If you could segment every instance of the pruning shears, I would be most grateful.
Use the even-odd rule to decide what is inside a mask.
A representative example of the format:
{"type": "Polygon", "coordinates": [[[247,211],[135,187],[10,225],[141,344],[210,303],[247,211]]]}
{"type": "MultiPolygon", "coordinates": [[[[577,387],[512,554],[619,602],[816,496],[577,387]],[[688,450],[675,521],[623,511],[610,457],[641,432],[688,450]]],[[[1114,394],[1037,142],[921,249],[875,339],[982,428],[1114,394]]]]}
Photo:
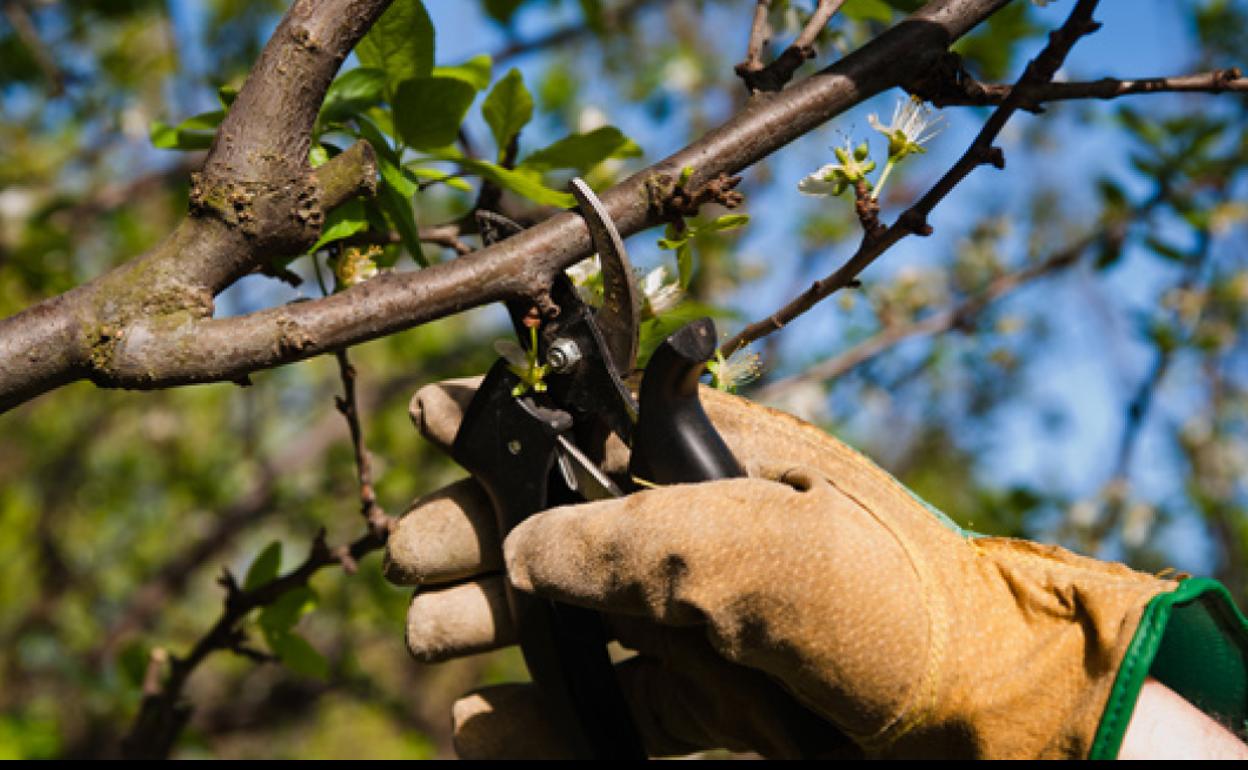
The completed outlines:
{"type": "MultiPolygon", "coordinates": [[[[651,356],[644,373],[638,403],[625,385],[637,359],[640,312],[637,285],[621,237],[602,204],[580,178],[572,180],[571,189],[599,256],[603,281],[603,305],[596,309],[584,301],[570,279],[560,272],[549,291],[557,312],[536,313],[530,303],[515,299],[507,305],[521,345],[540,376],[518,370],[515,364],[500,358],[490,369],[469,406],[452,447],[452,457],[480,481],[492,501],[502,536],[529,516],[558,505],[620,496],[635,489],[634,478],[661,485],[746,475],[705,414],[697,397],[698,379],[716,347],[715,327],[709,317],[694,321],[667,338],[651,356]],[[612,432],[631,447],[630,480],[618,484],[601,469],[607,439],[612,432]]],[[[526,663],[543,701],[574,757],[640,759],[646,756],[606,651],[607,637],[601,617],[591,611],[509,590],[509,603],[526,663]]],[[[519,232],[520,226],[498,215],[486,214],[479,219],[487,244],[519,232]]]]}

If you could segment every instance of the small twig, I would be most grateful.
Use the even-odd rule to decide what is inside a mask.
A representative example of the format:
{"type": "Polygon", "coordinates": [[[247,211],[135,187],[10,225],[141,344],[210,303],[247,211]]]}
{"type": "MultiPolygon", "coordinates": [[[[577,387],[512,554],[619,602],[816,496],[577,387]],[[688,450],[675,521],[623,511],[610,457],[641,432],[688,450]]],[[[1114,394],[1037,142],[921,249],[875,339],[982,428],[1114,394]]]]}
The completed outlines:
{"type": "MultiPolygon", "coordinates": [[[[1238,67],[1178,76],[1131,79],[1104,78],[1083,82],[1052,82],[1035,86],[1029,90],[1026,100],[1019,108],[1034,112],[1042,111],[1041,105],[1048,102],[1084,99],[1112,99],[1130,95],[1170,92],[1195,93],[1248,92],[1248,81],[1238,67]]],[[[907,90],[939,107],[954,106],[985,106],[1002,104],[1010,95],[1014,86],[979,82],[963,69],[956,55],[949,53],[949,66],[941,66],[934,69],[937,74],[911,85],[907,90]]]]}
{"type": "Polygon", "coordinates": [[[349,361],[348,352],[344,349],[335,353],[344,390],[344,395],[335,399],[336,407],[346,420],[350,431],[355,458],[362,515],[371,533],[383,538],[389,532],[390,520],[377,501],[373,484],[371,458],[364,442],[355,387],[356,371],[349,361]]]}
{"type": "Polygon", "coordinates": [[[813,45],[818,36],[846,0],[819,0],[816,9],[794,43],[793,47],[810,51],[810,55],[813,56],[813,45]]]}
{"type": "Polygon", "coordinates": [[[814,12],[793,43],[767,66],[761,64],[761,52],[766,42],[766,19],[769,2],[765,0],[758,0],[754,17],[746,60],[736,66],[735,71],[743,80],[751,93],[762,91],[778,91],[791,80],[797,69],[807,60],[817,55],[813,43],[846,0],[819,0],[814,12]]]}
{"type": "MultiPolygon", "coordinates": [[[[474,252],[475,248],[459,237],[464,233],[457,221],[445,224],[419,228],[419,239],[425,243],[430,243],[451,249],[461,256],[474,252]]],[[[342,242],[347,246],[388,245],[402,243],[402,236],[395,230],[380,232],[371,230],[345,238],[342,242]]]]}
{"type": "Polygon", "coordinates": [[[4,14],[22,42],[30,53],[40,71],[48,82],[50,96],[59,97],[64,93],[65,77],[56,60],[41,37],[24,3],[19,0],[7,0],[3,5],[4,14]]]}
{"type": "Polygon", "coordinates": [[[1039,263],[998,277],[983,288],[959,303],[914,322],[889,326],[853,347],[803,372],[768,385],[753,395],[760,400],[774,400],[785,392],[805,383],[832,381],[908,339],[938,335],[949,331],[969,328],[986,307],[1025,285],[1075,264],[1081,254],[1108,235],[1098,234],[1081,239],[1039,263]]]}
{"type": "Polygon", "coordinates": [[[736,73],[744,78],[746,74],[761,71],[764,67],[762,60],[762,52],[767,42],[767,35],[768,29],[767,18],[770,7],[770,0],[757,0],[752,22],[745,60],[735,66],[736,73]]]}
{"type": "MultiPolygon", "coordinates": [[[[495,53],[492,57],[495,67],[508,60],[543,49],[562,46],[593,34],[593,30],[586,23],[576,22],[550,32],[532,40],[513,42],[495,53]]],[[[640,11],[649,5],[654,4],[655,0],[632,0],[604,10],[604,21],[608,28],[614,31],[631,24],[640,11]]]]}
{"type": "Polygon", "coordinates": [[[1050,81],[1075,43],[1082,37],[1095,31],[1100,26],[1090,18],[1099,0],[1080,0],[1064,24],[1050,34],[1048,44],[1027,66],[1006,100],[995,110],[965,153],[925,195],[901,215],[895,223],[882,232],[867,232],[853,256],[832,274],[814,282],[807,290],[767,318],[751,324],[721,346],[720,351],[726,357],[748,344],[782,328],[834,292],[849,285],[868,266],[895,244],[910,235],[928,236],[932,229],[926,222],[934,207],[975,169],[986,163],[1004,169],[1004,154],[993,143],[1007,122],[1026,100],[1033,87],[1050,81]]]}
{"type": "MultiPolygon", "coordinates": [[[[1120,525],[1130,486],[1130,470],[1136,447],[1153,406],[1154,398],[1174,362],[1176,352],[1189,343],[1206,308],[1203,303],[1187,325],[1182,341],[1172,345],[1159,345],[1152,365],[1127,404],[1123,429],[1113,470],[1101,490],[1101,496],[1106,502],[1106,510],[1096,523],[1081,533],[1081,546],[1087,553],[1096,554],[1103,542],[1120,525]]],[[[1207,231],[1201,231],[1195,252],[1197,256],[1176,288],[1189,289],[1196,284],[1212,252],[1213,239],[1207,231]]]]}

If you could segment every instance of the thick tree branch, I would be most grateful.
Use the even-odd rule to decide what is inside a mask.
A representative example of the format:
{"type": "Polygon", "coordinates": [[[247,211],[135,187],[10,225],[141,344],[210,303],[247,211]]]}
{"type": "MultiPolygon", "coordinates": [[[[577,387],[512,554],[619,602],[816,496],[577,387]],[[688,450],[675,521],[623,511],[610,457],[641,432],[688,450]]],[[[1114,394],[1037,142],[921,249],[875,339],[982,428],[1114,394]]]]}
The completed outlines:
{"type": "MultiPolygon", "coordinates": [[[[589,254],[592,248],[587,228],[578,216],[564,212],[500,244],[418,272],[386,274],[327,298],[229,319],[205,319],[202,313],[173,319],[138,316],[130,320],[87,369],[92,380],[104,386],[150,388],[200,382],[239,380],[250,372],[322,354],[504,298],[541,296],[554,273],[589,254]]],[[[682,151],[633,176],[601,196],[622,234],[633,233],[663,221],[651,191],[672,184],[686,165],[696,170],[687,185],[692,189],[749,166],[863,100],[913,78],[954,41],[1010,0],[934,0],[914,15],[830,67],[776,94],[757,94],[742,112],[682,151]]],[[[10,407],[44,388],[34,388],[17,378],[0,377],[0,407],[10,407]]],[[[179,253],[203,241],[192,233],[174,234],[180,243],[169,246],[179,253]]],[[[237,236],[237,248],[252,253],[245,236],[237,236]]],[[[16,330],[16,325],[0,321],[0,340],[7,328],[16,330]]],[[[201,217],[190,220],[197,225],[221,220],[201,217]]]]}
{"type": "Polygon", "coordinates": [[[0,321],[0,411],[70,381],[86,377],[106,382],[114,349],[140,318],[148,331],[181,328],[212,315],[214,295],[267,258],[301,252],[318,237],[326,206],[346,199],[353,190],[367,189],[375,172],[368,147],[355,148],[314,172],[308,162],[311,129],[329,83],[354,44],[388,5],[391,0],[296,0],[277,28],[219,130],[201,172],[192,176],[191,213],[169,237],[150,251],[87,284],[0,321]],[[361,174],[357,181],[348,178],[351,171],[361,174]]]}
{"type": "Polygon", "coordinates": [[[882,231],[868,230],[855,254],[832,274],[813,283],[807,290],[773,314],[748,326],[721,346],[721,353],[726,357],[752,342],[780,329],[839,289],[852,285],[862,271],[895,244],[912,234],[927,235],[932,231],[926,220],[933,209],[963,180],[975,169],[986,163],[1004,169],[1004,154],[992,144],[1009,119],[1027,101],[1031,88],[1050,81],[1075,43],[1082,37],[1095,31],[1100,26],[1090,19],[1098,0],[1080,0],[1062,27],[1050,33],[1049,42],[1029,64],[1005,101],[994,111],[965,153],[920,200],[903,213],[893,225],[882,231]]]}

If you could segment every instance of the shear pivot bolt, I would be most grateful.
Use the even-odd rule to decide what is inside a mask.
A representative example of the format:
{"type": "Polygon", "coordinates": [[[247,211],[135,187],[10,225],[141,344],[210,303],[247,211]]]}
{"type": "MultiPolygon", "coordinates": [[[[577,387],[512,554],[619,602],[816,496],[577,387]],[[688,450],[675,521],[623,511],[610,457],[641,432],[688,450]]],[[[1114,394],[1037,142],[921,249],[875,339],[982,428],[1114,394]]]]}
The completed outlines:
{"type": "Polygon", "coordinates": [[[575,341],[568,339],[560,339],[552,343],[547,353],[547,362],[555,372],[562,373],[572,368],[583,357],[575,341]]]}
{"type": "Polygon", "coordinates": [[[514,455],[519,455],[522,449],[521,441],[513,439],[506,444],[507,448],[510,453],[514,455]]]}

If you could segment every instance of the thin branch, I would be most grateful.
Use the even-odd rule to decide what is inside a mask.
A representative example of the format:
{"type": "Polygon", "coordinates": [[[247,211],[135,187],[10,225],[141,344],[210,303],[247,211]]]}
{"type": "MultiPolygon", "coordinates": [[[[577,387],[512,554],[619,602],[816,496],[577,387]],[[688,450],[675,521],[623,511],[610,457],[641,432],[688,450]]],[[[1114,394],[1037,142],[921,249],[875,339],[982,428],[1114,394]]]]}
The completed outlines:
{"type": "Polygon", "coordinates": [[[746,60],[736,66],[735,71],[743,80],[751,93],[779,91],[791,80],[795,72],[803,63],[816,55],[814,41],[846,0],[819,0],[815,10],[793,43],[765,68],[761,63],[761,50],[765,43],[766,19],[768,2],[760,0],[756,8],[746,60]]]}
{"type": "Polygon", "coordinates": [[[795,387],[808,383],[832,381],[908,339],[937,335],[956,329],[969,329],[985,308],[1022,287],[1075,264],[1082,253],[1107,236],[1099,234],[1081,239],[1037,264],[997,277],[986,286],[957,304],[913,322],[887,326],[878,333],[843,352],[800,373],[768,385],[753,394],[759,400],[774,400],[795,387]]]}
{"type": "MultiPolygon", "coordinates": [[[[1094,81],[1072,82],[1051,82],[1030,88],[1022,108],[1034,112],[1042,111],[1041,105],[1048,102],[1085,99],[1107,100],[1130,95],[1170,92],[1185,93],[1218,93],[1229,92],[1248,93],[1248,78],[1244,77],[1239,67],[1175,76],[1132,79],[1102,78],[1094,81]]],[[[953,60],[948,67],[936,68],[937,75],[932,75],[917,83],[909,90],[939,107],[968,105],[983,106],[1002,104],[1014,88],[1010,85],[979,82],[963,69],[953,53],[953,60]]]]}
{"type": "Polygon", "coordinates": [[[389,533],[391,520],[377,502],[373,481],[370,455],[364,442],[355,385],[356,371],[350,362],[346,349],[335,352],[345,395],[335,399],[336,407],[346,420],[350,432],[355,459],[362,515],[370,532],[382,539],[389,533]]]}
{"type": "Polygon", "coordinates": [[[981,165],[990,164],[998,168],[1004,168],[1004,153],[992,144],[1009,119],[1024,103],[1031,88],[1050,81],[1075,43],[1082,37],[1095,31],[1100,25],[1090,20],[1098,0],[1080,0],[1064,24],[1049,35],[1049,43],[1028,65],[1006,100],[995,110],[965,153],[926,194],[899,217],[895,223],[882,232],[868,230],[855,254],[834,273],[813,283],[806,291],[767,318],[751,324],[722,345],[720,350],[726,357],[748,344],[782,328],[834,292],[851,284],[863,270],[899,241],[912,234],[927,236],[932,232],[927,220],[932,210],[967,176],[981,165]]]}
{"type": "Polygon", "coordinates": [[[760,71],[764,68],[762,53],[767,42],[768,26],[767,19],[770,8],[770,0],[756,0],[755,10],[753,15],[745,60],[738,64],[735,69],[738,75],[744,77],[746,73],[752,73],[760,71]]]}
{"type": "MultiPolygon", "coordinates": [[[[526,41],[513,42],[495,53],[492,58],[496,66],[504,62],[536,51],[565,45],[578,39],[592,35],[594,31],[587,23],[577,22],[552,31],[539,37],[526,41]]],[[[639,12],[649,5],[654,4],[655,0],[632,0],[617,7],[604,9],[604,23],[610,29],[615,30],[629,25],[639,12]]]]}
{"type": "Polygon", "coordinates": [[[792,46],[809,51],[813,57],[813,46],[816,39],[846,0],[819,0],[816,9],[792,46]]]}
{"type": "Polygon", "coordinates": [[[214,652],[232,650],[249,657],[254,651],[246,645],[245,637],[239,625],[252,610],[269,605],[292,589],[306,585],[314,573],[328,566],[354,564],[362,557],[385,546],[384,541],[371,531],[347,546],[331,548],[326,544],[323,531],[316,536],[306,560],[294,570],[249,590],[243,590],[227,571],[220,580],[226,591],[223,611],[216,622],[185,657],[167,656],[167,671],[162,683],[160,675],[166,666],[164,661],[154,656],[150,666],[139,711],[122,743],[123,756],[133,759],[167,758],[192,709],[181,699],[186,683],[199,665],[214,652]]]}
{"type": "Polygon", "coordinates": [[[37,30],[28,10],[21,0],[6,0],[3,4],[4,14],[49,84],[49,96],[58,97],[64,93],[65,77],[63,72],[37,30]]]}

